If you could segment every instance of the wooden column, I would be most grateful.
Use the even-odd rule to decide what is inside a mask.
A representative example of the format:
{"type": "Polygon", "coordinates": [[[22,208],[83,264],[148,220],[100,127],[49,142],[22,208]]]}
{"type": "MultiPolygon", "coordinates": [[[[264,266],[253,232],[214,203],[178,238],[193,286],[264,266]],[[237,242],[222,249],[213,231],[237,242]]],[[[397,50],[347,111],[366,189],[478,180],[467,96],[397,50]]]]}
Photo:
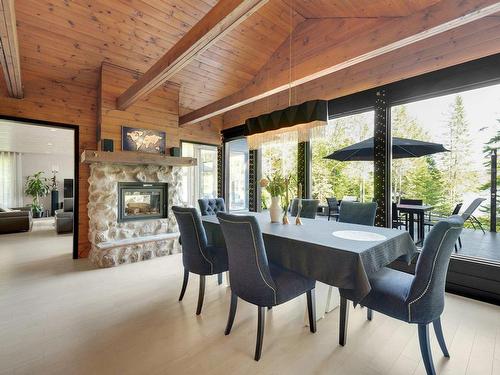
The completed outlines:
{"type": "Polygon", "coordinates": [[[249,150],[249,164],[248,162],[249,170],[249,183],[248,187],[249,201],[249,211],[253,212],[257,212],[259,207],[258,206],[258,191],[257,187],[258,173],[258,150],[249,150]]]}
{"type": "Polygon", "coordinates": [[[385,227],[391,227],[392,220],[391,215],[392,200],[391,193],[391,175],[392,153],[392,142],[390,118],[390,108],[387,103],[385,90],[379,90],[376,94],[375,104],[374,145],[374,196],[378,206],[375,225],[385,227]]]}

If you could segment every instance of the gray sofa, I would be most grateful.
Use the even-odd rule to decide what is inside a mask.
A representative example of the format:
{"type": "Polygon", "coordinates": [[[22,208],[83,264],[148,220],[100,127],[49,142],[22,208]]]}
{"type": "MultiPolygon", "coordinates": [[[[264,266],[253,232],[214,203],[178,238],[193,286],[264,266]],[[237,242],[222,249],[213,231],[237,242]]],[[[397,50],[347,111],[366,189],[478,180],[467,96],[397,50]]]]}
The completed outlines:
{"type": "Polygon", "coordinates": [[[31,231],[33,223],[32,214],[30,207],[8,208],[0,207],[0,234],[4,234],[11,233],[31,231]]]}
{"type": "Polygon", "coordinates": [[[73,232],[73,198],[65,198],[63,204],[63,209],[56,211],[55,220],[55,224],[56,232],[59,234],[65,233],[69,233],[73,232]]]}

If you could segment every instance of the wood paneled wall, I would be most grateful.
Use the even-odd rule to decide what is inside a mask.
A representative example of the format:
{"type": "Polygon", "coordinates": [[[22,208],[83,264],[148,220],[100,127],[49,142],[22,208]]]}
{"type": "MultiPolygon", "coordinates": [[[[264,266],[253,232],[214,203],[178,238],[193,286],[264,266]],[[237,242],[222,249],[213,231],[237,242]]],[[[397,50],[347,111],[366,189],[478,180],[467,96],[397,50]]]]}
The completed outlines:
{"type": "Polygon", "coordinates": [[[108,63],[104,63],[101,70],[98,112],[98,120],[100,124],[100,139],[114,139],[115,150],[121,150],[121,127],[124,125],[141,128],[165,131],[167,148],[180,146],[180,140],[186,140],[216,144],[220,144],[220,131],[222,122],[220,117],[194,127],[180,128],[178,124],[179,114],[179,85],[172,83],[162,86],[146,98],[137,102],[126,110],[122,111],[116,109],[116,98],[140,77],[137,73],[108,63]]]}
{"type": "MultiPolygon", "coordinates": [[[[100,69],[86,71],[86,75],[93,78],[85,82],[65,81],[50,79],[29,69],[22,69],[25,99],[9,99],[4,80],[0,78],[0,115],[74,125],[78,126],[80,143],[77,151],[80,155],[84,149],[97,149],[98,96],[102,97],[102,110],[103,136],[112,137],[116,142],[117,150],[120,146],[119,130],[122,123],[140,127],[162,129],[167,132],[167,147],[179,146],[179,139],[216,144],[220,143],[221,118],[215,118],[200,125],[182,129],[178,127],[178,86],[169,86],[152,95],[146,100],[138,103],[125,112],[115,111],[108,108],[117,94],[136,78],[133,72],[109,65],[102,70],[106,73],[104,85],[106,89],[102,95],[98,95],[100,69]]],[[[79,164],[79,227],[78,252],[80,257],[87,257],[90,249],[88,238],[88,216],[87,209],[89,168],[87,164],[79,164]]]]}

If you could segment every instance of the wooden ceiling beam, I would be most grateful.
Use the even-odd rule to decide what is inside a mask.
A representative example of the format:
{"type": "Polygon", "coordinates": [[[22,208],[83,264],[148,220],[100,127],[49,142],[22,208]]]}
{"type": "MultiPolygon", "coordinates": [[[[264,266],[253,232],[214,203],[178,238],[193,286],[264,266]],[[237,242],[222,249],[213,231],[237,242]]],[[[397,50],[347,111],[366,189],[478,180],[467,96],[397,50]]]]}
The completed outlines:
{"type": "Polygon", "coordinates": [[[0,0],[0,58],[7,87],[10,96],[16,98],[23,98],[23,90],[21,78],[21,72],[19,48],[17,33],[16,20],[14,4],[14,0],[0,0]]]}
{"type": "MultiPolygon", "coordinates": [[[[357,35],[335,46],[329,46],[322,51],[315,46],[316,52],[309,59],[302,61],[300,66],[293,66],[293,74],[296,78],[289,82],[286,72],[274,70],[279,64],[271,59],[269,64],[243,89],[229,96],[180,117],[179,125],[183,126],[196,123],[252,103],[284,91],[290,87],[295,87],[331,74],[413,44],[494,14],[500,12],[500,3],[489,0],[479,1],[476,5],[458,0],[444,0],[435,6],[404,18],[385,21],[378,27],[368,30],[364,33],[357,35]]],[[[284,42],[282,47],[287,48],[288,42],[284,42]]],[[[284,55],[282,50],[278,55],[284,55]]],[[[307,46],[302,46],[303,51],[307,46]]]]}
{"type": "Polygon", "coordinates": [[[117,106],[118,110],[124,110],[141,98],[147,95],[160,86],[189,63],[197,56],[250,16],[269,0],[221,0],[197,23],[163,56],[137,81],[117,98],[117,106]]]}

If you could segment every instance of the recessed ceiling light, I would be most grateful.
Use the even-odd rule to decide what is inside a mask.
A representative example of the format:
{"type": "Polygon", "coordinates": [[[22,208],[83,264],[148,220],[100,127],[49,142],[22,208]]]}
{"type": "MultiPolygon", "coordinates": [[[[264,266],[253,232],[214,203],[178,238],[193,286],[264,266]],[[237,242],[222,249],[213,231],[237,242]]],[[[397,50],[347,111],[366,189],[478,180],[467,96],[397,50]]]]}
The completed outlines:
{"type": "Polygon", "coordinates": [[[47,144],[48,146],[52,146],[54,145],[50,142],[48,142],[47,144]]]}

